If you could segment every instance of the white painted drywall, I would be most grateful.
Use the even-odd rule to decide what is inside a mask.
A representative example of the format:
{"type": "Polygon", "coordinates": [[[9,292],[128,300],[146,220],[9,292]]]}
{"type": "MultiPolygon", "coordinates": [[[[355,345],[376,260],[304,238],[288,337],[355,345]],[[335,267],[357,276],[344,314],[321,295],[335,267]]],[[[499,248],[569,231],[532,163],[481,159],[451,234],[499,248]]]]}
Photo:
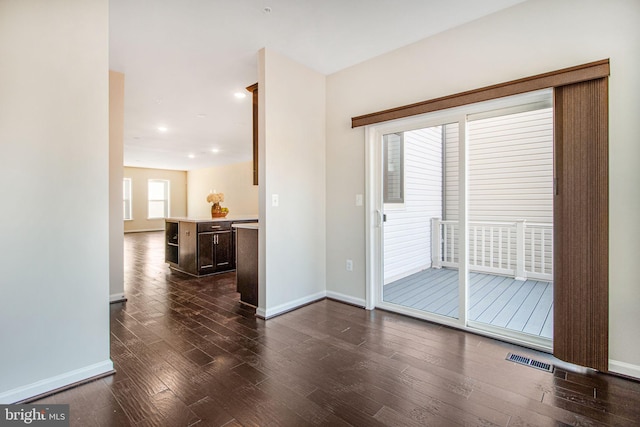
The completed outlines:
{"type": "Polygon", "coordinates": [[[640,377],[640,340],[636,325],[640,324],[640,290],[635,267],[640,250],[640,190],[639,145],[636,139],[640,133],[639,73],[640,69],[640,2],[633,0],[600,1],[596,0],[541,0],[526,2],[336,73],[327,78],[327,193],[331,204],[340,208],[327,210],[327,290],[362,299],[365,295],[365,269],[355,267],[353,273],[344,270],[344,258],[352,258],[356,267],[365,263],[365,213],[352,207],[353,193],[364,193],[364,128],[350,129],[350,117],[364,114],[606,58],[611,59],[610,98],[610,354],[612,369],[640,377]]]}
{"type": "Polygon", "coordinates": [[[1,196],[0,225],[2,270],[0,308],[0,403],[14,402],[89,377],[113,370],[109,355],[109,153],[108,0],[79,1],[73,0],[0,1],[0,158],[1,196]]]}
{"type": "Polygon", "coordinates": [[[259,160],[260,224],[260,261],[259,314],[270,316],[324,296],[326,268],[325,261],[325,208],[334,206],[334,198],[325,192],[325,76],[307,68],[269,49],[265,49],[259,52],[259,104],[262,127],[259,132],[260,156],[259,160]],[[278,195],[279,207],[272,206],[272,195],[278,195]]]}
{"type": "Polygon", "coordinates": [[[191,170],[187,172],[187,211],[189,217],[199,218],[210,216],[211,204],[205,200],[211,189],[225,194],[225,200],[220,205],[228,208],[231,215],[258,215],[258,186],[253,186],[253,162],[243,162],[203,169],[191,170]]]}
{"type": "Polygon", "coordinates": [[[123,155],[124,145],[123,141],[124,125],[124,89],[125,79],[124,74],[109,70],[109,77],[109,233],[110,247],[109,251],[110,277],[110,302],[124,299],[124,241],[123,204],[123,155]]]}

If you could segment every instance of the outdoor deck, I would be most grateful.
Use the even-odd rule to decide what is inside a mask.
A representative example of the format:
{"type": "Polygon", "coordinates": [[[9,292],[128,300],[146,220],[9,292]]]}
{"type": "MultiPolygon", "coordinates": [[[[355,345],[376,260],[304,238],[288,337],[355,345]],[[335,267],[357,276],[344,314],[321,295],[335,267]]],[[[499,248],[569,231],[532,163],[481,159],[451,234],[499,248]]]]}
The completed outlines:
{"type": "MultiPolygon", "coordinates": [[[[469,320],[488,324],[551,339],[553,327],[553,283],[531,280],[522,281],[509,277],[472,272],[469,276],[470,283],[469,296],[469,320]]],[[[451,317],[458,317],[458,270],[443,268],[441,269],[428,269],[383,286],[383,301],[451,317]]]]}

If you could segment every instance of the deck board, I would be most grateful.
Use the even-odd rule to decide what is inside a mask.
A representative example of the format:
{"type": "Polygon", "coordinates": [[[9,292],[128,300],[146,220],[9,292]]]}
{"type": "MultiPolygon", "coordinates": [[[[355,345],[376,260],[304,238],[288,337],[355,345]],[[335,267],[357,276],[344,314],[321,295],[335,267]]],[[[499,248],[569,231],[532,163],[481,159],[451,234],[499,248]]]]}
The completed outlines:
{"type": "MultiPolygon", "coordinates": [[[[508,277],[473,272],[469,274],[469,319],[475,321],[551,339],[553,331],[553,283],[531,280],[523,281],[508,277]]],[[[442,269],[427,269],[384,286],[383,295],[384,301],[450,317],[457,318],[459,306],[458,295],[458,270],[444,268],[442,269]]]]}

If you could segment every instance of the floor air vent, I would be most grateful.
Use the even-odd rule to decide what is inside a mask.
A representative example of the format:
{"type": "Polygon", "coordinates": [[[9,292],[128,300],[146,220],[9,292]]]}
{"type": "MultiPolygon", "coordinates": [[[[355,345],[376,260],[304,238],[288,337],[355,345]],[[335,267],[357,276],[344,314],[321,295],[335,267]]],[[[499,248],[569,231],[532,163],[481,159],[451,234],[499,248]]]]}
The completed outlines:
{"type": "Polygon", "coordinates": [[[553,365],[548,363],[539,361],[523,356],[511,353],[508,353],[506,360],[510,361],[527,366],[529,366],[541,370],[549,372],[553,372],[554,368],[553,365]]]}

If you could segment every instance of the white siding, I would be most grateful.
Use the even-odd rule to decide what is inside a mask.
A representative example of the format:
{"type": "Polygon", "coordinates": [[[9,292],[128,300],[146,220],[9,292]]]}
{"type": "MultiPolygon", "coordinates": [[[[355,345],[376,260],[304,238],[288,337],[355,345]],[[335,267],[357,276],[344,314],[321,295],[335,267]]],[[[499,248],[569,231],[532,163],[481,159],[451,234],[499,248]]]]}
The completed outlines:
{"type": "Polygon", "coordinates": [[[444,126],[445,138],[445,179],[444,216],[443,220],[458,220],[459,192],[458,174],[459,174],[459,123],[452,123],[444,126]]]}
{"type": "MultiPolygon", "coordinates": [[[[553,207],[552,203],[553,145],[553,120],[551,107],[521,113],[470,121],[467,129],[469,189],[469,221],[514,221],[522,219],[533,222],[552,223],[553,207]]],[[[458,220],[458,133],[457,124],[446,125],[445,182],[445,220],[458,220]]]]}
{"type": "Polygon", "coordinates": [[[469,213],[470,221],[512,221],[523,219],[533,222],[551,223],[553,214],[553,120],[551,108],[537,110],[468,122],[469,200],[469,213]]]}
{"type": "Polygon", "coordinates": [[[431,218],[442,216],[442,127],[428,128],[404,133],[405,175],[405,203],[401,206],[385,206],[386,221],[384,225],[384,264],[385,284],[431,266],[431,218]]]}

